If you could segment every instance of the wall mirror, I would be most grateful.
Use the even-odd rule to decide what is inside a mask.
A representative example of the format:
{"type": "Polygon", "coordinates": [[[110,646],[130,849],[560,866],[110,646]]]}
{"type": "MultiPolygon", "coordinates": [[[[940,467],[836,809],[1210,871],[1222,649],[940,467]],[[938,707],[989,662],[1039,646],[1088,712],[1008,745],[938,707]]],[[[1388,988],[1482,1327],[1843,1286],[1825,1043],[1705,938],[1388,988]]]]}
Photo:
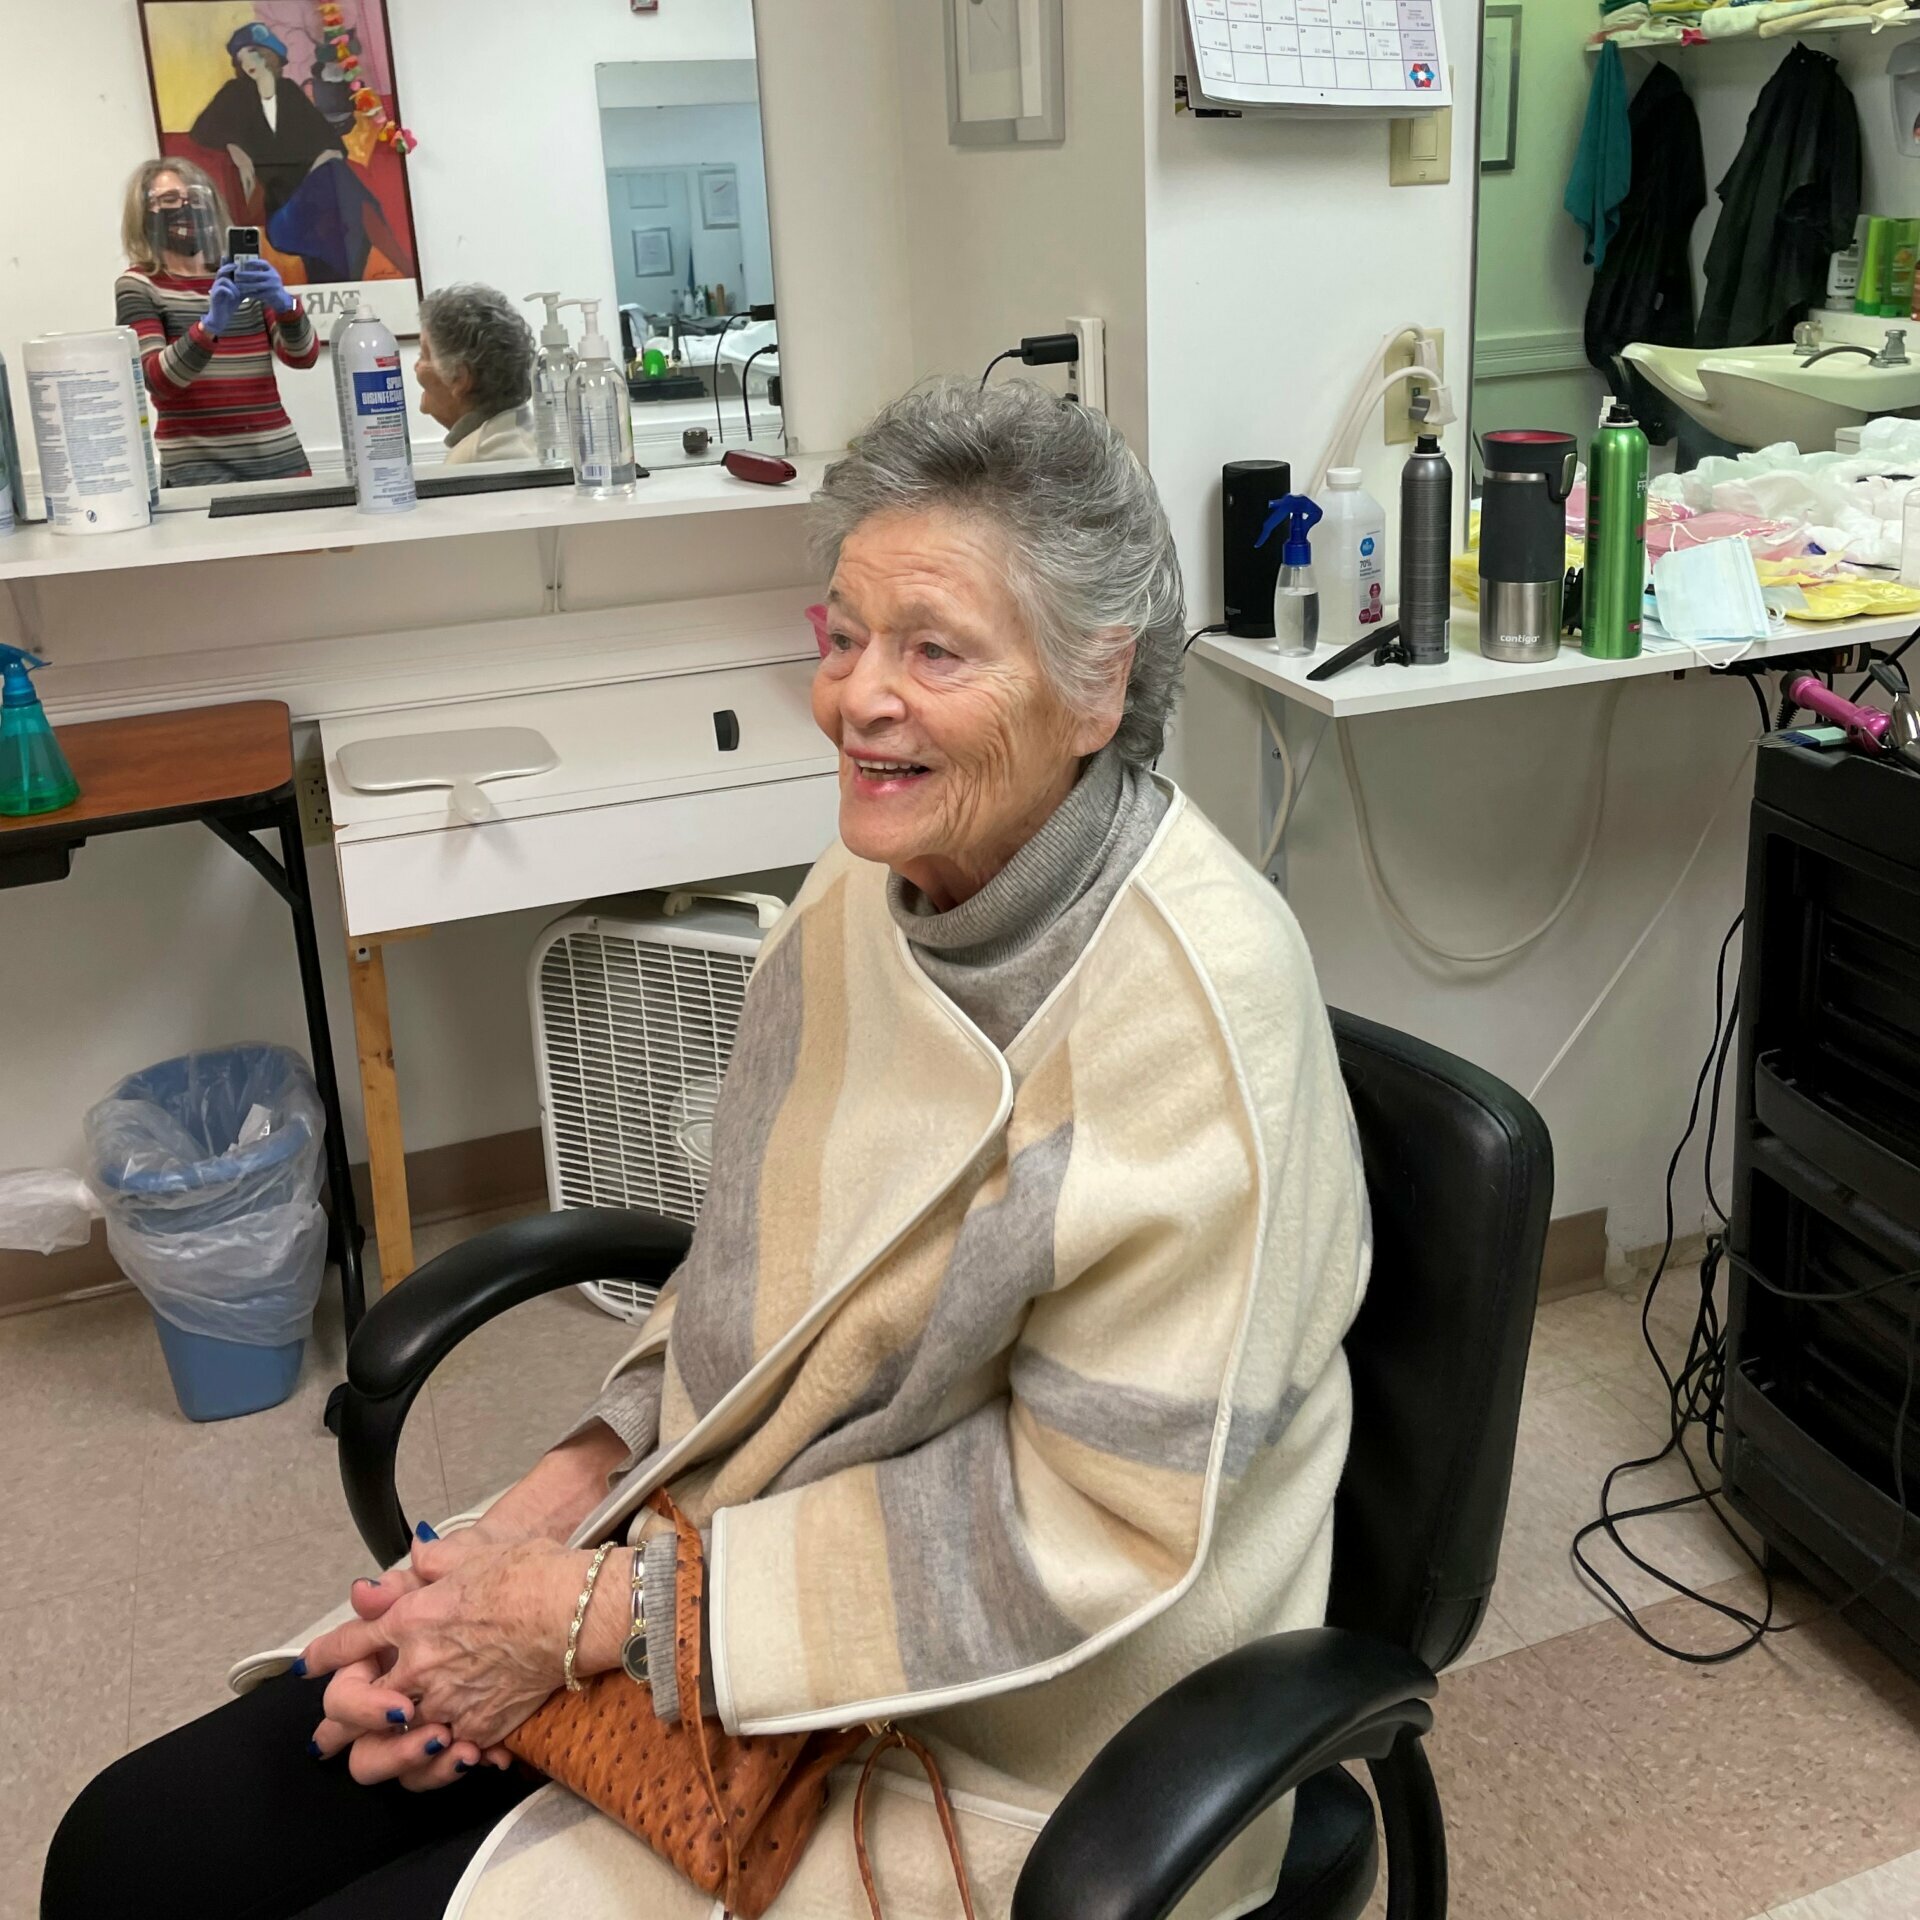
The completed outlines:
{"type": "Polygon", "coordinates": [[[1874,414],[1920,411],[1920,324],[1911,323],[1913,240],[1920,240],[1920,165],[1898,111],[1898,72],[1920,52],[1912,27],[1860,32],[1861,20],[1761,21],[1762,9],[1702,5],[1692,11],[1563,4],[1563,0],[1505,0],[1488,8],[1482,59],[1498,80],[1483,87],[1471,405],[1472,431],[1537,430],[1573,434],[1584,457],[1608,392],[1626,401],[1649,434],[1652,473],[1690,474],[1703,459],[1791,441],[1804,456],[1828,452],[1874,414]],[[1847,254],[1871,217],[1882,223],[1885,263],[1870,294],[1856,297],[1862,261],[1847,254]],[[1871,366],[1871,358],[1893,328],[1911,328],[1913,366],[1871,366]],[[1809,156],[1782,176],[1770,170],[1780,152],[1809,156]],[[1845,348],[1808,371],[1812,352],[1845,348]]]}
{"type": "Polygon", "coordinates": [[[679,455],[715,458],[727,447],[755,442],[776,451],[784,444],[768,199],[755,61],[624,62],[599,66],[596,83],[620,349],[637,372],[631,380],[637,456],[649,466],[679,455]]]}
{"type": "Polygon", "coordinates": [[[549,322],[541,292],[555,293],[571,346],[580,346],[588,301],[597,303],[600,332],[629,376],[638,458],[649,469],[715,462],[732,446],[785,444],[752,0],[637,12],[612,0],[553,0],[539,15],[487,0],[123,0],[102,78],[60,109],[79,166],[63,191],[65,245],[37,247],[0,293],[0,329],[23,425],[29,417],[17,348],[31,336],[102,328],[143,315],[149,340],[178,345],[240,229],[256,229],[260,260],[306,308],[319,340],[317,356],[275,355],[253,305],[254,355],[174,356],[178,390],[156,395],[164,510],[198,510],[222,496],[335,488],[346,478],[330,333],[361,299],[396,336],[414,464],[424,478],[451,463],[535,483],[570,465],[565,444],[542,446],[526,378],[549,322]],[[434,339],[435,300],[472,286],[492,291],[442,305],[444,339],[434,339]]]}

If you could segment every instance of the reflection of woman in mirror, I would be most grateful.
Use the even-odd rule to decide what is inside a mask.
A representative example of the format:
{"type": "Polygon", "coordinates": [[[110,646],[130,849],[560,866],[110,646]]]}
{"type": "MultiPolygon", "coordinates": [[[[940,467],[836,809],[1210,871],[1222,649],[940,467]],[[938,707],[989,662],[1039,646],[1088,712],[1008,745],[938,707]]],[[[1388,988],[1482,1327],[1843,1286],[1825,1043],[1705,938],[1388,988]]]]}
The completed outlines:
{"type": "Polygon", "coordinates": [[[530,403],[535,344],[530,328],[507,296],[490,287],[470,282],[431,292],[420,303],[419,353],[415,371],[422,391],[421,409],[447,430],[446,464],[514,461],[534,464],[538,458],[530,403]]]}
{"type": "Polygon", "coordinates": [[[289,49],[268,27],[256,22],[235,30],[226,44],[234,71],[195,120],[189,135],[197,144],[226,153],[236,169],[244,202],[261,201],[267,237],[276,250],[302,259],[310,285],[363,279],[370,251],[377,245],[403,274],[412,270],[408,250],[392,234],[376,200],[347,159],[342,137],[300,86],[285,76],[289,49]]]}
{"type": "Polygon", "coordinates": [[[273,361],[308,369],[318,358],[318,340],[311,321],[270,262],[256,256],[220,260],[228,215],[216,187],[200,168],[185,160],[165,158],[144,163],[128,181],[121,233],[129,264],[115,284],[116,323],[134,330],[157,419],[156,436],[164,485],[185,486],[305,475],[311,469],[279,396],[273,361]]]}

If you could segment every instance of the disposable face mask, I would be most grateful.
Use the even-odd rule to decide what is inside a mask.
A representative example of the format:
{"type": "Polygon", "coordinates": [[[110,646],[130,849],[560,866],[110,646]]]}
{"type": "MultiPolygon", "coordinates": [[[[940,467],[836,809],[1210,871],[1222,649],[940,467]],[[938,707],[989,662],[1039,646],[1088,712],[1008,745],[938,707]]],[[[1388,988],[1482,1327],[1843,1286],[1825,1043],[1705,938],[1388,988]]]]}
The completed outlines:
{"type": "Polygon", "coordinates": [[[1767,636],[1768,616],[1751,550],[1743,539],[1734,536],[1695,546],[1678,546],[1653,563],[1653,588],[1660,625],[1672,639],[1687,643],[1711,641],[1753,641],[1767,636]]]}

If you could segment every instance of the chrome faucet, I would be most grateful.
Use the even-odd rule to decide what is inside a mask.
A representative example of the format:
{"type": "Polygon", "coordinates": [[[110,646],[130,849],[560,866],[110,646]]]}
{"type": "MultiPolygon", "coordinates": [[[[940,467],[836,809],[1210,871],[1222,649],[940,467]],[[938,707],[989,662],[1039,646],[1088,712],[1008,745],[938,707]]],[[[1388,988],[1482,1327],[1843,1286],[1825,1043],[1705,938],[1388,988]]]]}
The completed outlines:
{"type": "MultiPolygon", "coordinates": [[[[1870,365],[1879,368],[1902,367],[1912,364],[1905,347],[1906,330],[1902,328],[1888,329],[1882,346],[1876,352],[1861,345],[1843,344],[1807,352],[1799,363],[1803,369],[1825,358],[1846,354],[1858,354],[1867,359],[1870,365]]],[[[1795,347],[1798,352],[1808,344],[1801,339],[1802,329],[1796,329],[1795,347]]]]}

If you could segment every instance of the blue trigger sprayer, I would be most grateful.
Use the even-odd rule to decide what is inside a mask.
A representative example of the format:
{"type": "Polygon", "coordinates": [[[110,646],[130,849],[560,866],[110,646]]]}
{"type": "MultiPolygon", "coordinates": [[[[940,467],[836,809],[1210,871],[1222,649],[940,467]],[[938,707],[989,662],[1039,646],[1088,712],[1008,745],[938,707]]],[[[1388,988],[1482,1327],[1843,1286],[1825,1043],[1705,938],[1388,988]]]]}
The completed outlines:
{"type": "Polygon", "coordinates": [[[1323,517],[1322,509],[1306,495],[1290,494],[1274,503],[1255,548],[1261,547],[1284,521],[1288,528],[1276,582],[1271,652],[1300,657],[1314,653],[1317,643],[1319,616],[1317,587],[1313,575],[1309,533],[1323,517]]]}
{"type": "Polygon", "coordinates": [[[70,805],[80,791],[31,681],[30,672],[46,663],[25,649],[0,644],[0,815],[28,815],[52,811],[70,805]]]}

